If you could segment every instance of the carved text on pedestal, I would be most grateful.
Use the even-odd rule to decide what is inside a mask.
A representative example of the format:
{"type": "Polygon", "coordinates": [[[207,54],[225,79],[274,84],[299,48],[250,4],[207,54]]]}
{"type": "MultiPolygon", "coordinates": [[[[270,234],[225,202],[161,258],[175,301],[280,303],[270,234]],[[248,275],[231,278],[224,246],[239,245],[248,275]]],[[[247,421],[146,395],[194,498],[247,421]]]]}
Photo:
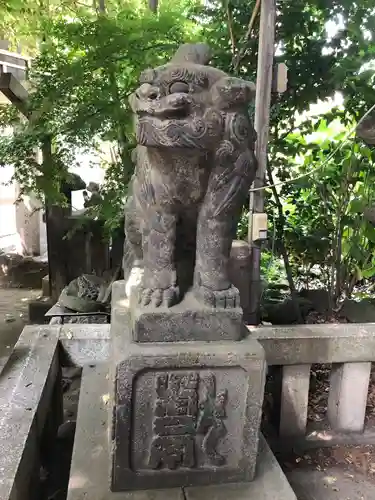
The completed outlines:
{"type": "Polygon", "coordinates": [[[223,466],[226,462],[226,458],[218,453],[217,448],[220,441],[227,433],[224,421],[226,417],[226,407],[228,395],[226,390],[216,392],[216,379],[214,374],[210,373],[202,377],[196,372],[168,372],[157,374],[155,378],[155,390],[156,396],[153,419],[153,435],[150,448],[149,461],[149,467],[153,469],[165,468],[170,469],[197,467],[197,450],[199,446],[208,465],[223,466]]]}

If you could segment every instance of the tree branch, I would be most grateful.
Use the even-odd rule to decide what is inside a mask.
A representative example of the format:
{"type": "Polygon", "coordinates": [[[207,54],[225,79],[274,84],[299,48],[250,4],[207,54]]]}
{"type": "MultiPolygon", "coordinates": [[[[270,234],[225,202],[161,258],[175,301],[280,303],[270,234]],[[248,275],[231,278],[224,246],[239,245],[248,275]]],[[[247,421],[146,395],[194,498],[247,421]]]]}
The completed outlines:
{"type": "Polygon", "coordinates": [[[284,240],[284,227],[285,217],[283,211],[283,207],[279,195],[275,186],[271,168],[267,161],[267,173],[273,195],[277,208],[278,212],[279,226],[279,233],[278,238],[280,246],[280,249],[284,262],[285,269],[290,290],[293,304],[298,322],[302,322],[302,317],[301,312],[298,301],[297,295],[297,291],[293,279],[292,268],[290,264],[288,252],[284,240]]]}
{"type": "Polygon", "coordinates": [[[229,0],[224,0],[225,9],[226,9],[227,18],[228,30],[230,38],[233,57],[235,57],[236,51],[236,44],[234,35],[233,24],[233,18],[231,10],[229,4],[229,0]]]}
{"type": "Polygon", "coordinates": [[[248,26],[246,33],[242,42],[242,47],[238,52],[237,57],[233,57],[232,63],[234,71],[237,72],[239,68],[241,62],[244,56],[246,49],[247,42],[249,41],[254,24],[258,13],[260,9],[261,0],[257,0],[253,10],[248,26]]]}

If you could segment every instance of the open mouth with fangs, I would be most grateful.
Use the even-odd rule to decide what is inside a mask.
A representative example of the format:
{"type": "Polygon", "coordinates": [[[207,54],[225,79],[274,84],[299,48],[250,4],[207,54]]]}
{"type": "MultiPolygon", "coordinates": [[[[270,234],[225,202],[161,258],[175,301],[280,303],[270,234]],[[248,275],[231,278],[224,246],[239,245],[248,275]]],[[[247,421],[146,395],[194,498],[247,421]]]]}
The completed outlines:
{"type": "Polygon", "coordinates": [[[152,117],[162,119],[175,119],[175,120],[188,118],[187,117],[189,113],[187,108],[181,108],[179,109],[168,109],[158,110],[154,112],[152,110],[148,111],[140,111],[136,114],[138,114],[139,118],[148,117],[152,117]]]}
{"type": "Polygon", "coordinates": [[[161,100],[138,100],[137,105],[137,115],[140,117],[153,117],[161,119],[184,119],[190,114],[190,98],[185,94],[175,94],[159,99],[161,100]]]}

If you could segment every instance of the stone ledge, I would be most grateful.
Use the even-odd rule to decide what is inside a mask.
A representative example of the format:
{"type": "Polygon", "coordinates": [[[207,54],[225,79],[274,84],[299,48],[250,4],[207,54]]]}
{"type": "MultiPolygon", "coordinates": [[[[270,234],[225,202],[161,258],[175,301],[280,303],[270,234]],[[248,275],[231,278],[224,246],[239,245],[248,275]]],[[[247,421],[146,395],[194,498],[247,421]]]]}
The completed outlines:
{"type": "Polygon", "coordinates": [[[240,308],[234,309],[215,309],[202,306],[191,295],[186,297],[181,303],[168,309],[135,307],[131,309],[132,327],[134,342],[168,342],[191,341],[217,341],[240,340],[243,335],[242,311],[240,308]]]}
{"type": "Polygon", "coordinates": [[[59,340],[62,346],[64,355],[62,359],[62,364],[65,365],[83,366],[87,364],[98,362],[103,362],[109,360],[111,343],[110,330],[110,324],[72,324],[70,325],[62,325],[60,331],[59,340]]]}
{"type": "Polygon", "coordinates": [[[267,364],[273,365],[314,364],[375,361],[375,324],[370,322],[365,324],[330,324],[300,325],[285,327],[278,326],[270,327],[249,327],[249,334],[260,342],[266,353],[267,364]]]}
{"type": "Polygon", "coordinates": [[[0,499],[5,500],[28,500],[31,495],[31,482],[37,466],[39,446],[44,426],[50,407],[50,402],[59,367],[58,360],[58,336],[59,328],[36,326],[26,326],[23,331],[0,377],[0,402],[1,408],[0,431],[0,448],[1,452],[0,461],[0,499]]]}
{"type": "Polygon", "coordinates": [[[239,340],[248,334],[242,320],[243,314],[241,308],[225,309],[216,309],[205,306],[190,292],[187,293],[182,302],[170,308],[156,308],[150,307],[144,308],[132,303],[131,308],[125,293],[125,280],[119,280],[112,285],[112,306],[111,319],[120,336],[122,325],[125,331],[124,317],[130,312],[130,318],[132,329],[132,337],[135,342],[160,342],[197,341],[214,341],[239,340]]]}
{"type": "MultiPolygon", "coordinates": [[[[293,365],[298,364],[360,362],[375,362],[375,324],[371,323],[363,324],[328,324],[264,327],[248,327],[249,335],[260,342],[266,353],[266,357],[268,365],[293,365]]],[[[65,325],[61,331],[61,341],[68,354],[72,350],[72,358],[76,359],[78,363],[87,362],[104,361],[110,352],[110,344],[111,338],[109,325],[85,325],[85,329],[80,325],[65,325]],[[79,352],[79,343],[85,339],[87,343],[85,350],[87,354],[81,359],[74,354],[79,352]],[[100,347],[93,346],[91,354],[89,342],[100,343],[100,347]]],[[[113,296],[112,309],[113,319],[117,316],[117,320],[114,324],[112,336],[117,338],[116,342],[120,348],[122,336],[125,343],[128,342],[129,333],[121,333],[122,326],[127,319],[127,314],[119,314],[128,307],[128,302],[124,295],[124,281],[119,281],[114,283],[112,292],[113,296]]]]}

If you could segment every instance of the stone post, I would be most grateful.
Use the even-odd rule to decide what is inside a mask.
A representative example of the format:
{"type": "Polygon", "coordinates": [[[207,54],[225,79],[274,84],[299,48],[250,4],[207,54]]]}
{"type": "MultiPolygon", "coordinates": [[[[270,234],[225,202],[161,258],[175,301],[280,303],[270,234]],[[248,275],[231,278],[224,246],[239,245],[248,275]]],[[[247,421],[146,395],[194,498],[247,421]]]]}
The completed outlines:
{"type": "Polygon", "coordinates": [[[330,379],[330,388],[328,402],[328,420],[334,431],[349,432],[363,432],[364,426],[369,384],[371,371],[371,362],[363,362],[361,363],[349,363],[333,364],[330,379]]]}
{"type": "Polygon", "coordinates": [[[308,408],[308,401],[310,382],[310,377],[311,365],[293,365],[289,366],[283,366],[282,371],[282,388],[281,403],[280,426],[280,437],[284,438],[293,437],[303,437],[306,431],[308,408]]]}

